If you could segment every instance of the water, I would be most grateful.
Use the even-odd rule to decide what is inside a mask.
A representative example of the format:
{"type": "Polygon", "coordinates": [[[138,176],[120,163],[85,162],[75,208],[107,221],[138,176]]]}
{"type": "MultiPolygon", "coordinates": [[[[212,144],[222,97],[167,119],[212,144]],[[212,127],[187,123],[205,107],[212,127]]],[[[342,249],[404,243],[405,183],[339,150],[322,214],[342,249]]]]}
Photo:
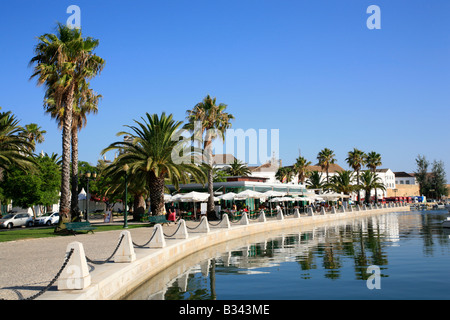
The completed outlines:
{"type": "Polygon", "coordinates": [[[154,278],[130,295],[127,299],[204,300],[276,300],[323,299],[450,299],[450,230],[444,228],[439,224],[448,217],[448,212],[443,210],[386,214],[354,220],[348,220],[300,231],[290,230],[268,239],[261,238],[251,243],[244,240],[233,249],[216,252],[190,266],[184,262],[154,278]],[[377,274],[367,272],[368,267],[373,265],[379,268],[378,282],[373,279],[377,274]],[[380,284],[379,288],[368,289],[375,284],[380,284]]]}

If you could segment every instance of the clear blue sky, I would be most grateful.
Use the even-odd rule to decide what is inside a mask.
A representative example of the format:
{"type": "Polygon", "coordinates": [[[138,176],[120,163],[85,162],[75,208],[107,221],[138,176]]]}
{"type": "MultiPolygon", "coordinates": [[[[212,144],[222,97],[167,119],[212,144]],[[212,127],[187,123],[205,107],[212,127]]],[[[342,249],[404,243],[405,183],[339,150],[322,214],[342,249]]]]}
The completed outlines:
{"type": "Polygon", "coordinates": [[[414,171],[417,154],[426,155],[429,160],[444,160],[448,173],[450,166],[449,130],[450,118],[450,1],[352,0],[240,0],[80,1],[0,1],[0,28],[2,41],[0,45],[0,106],[15,113],[23,125],[33,122],[47,130],[46,141],[36,149],[61,154],[61,135],[54,121],[44,114],[42,105],[44,90],[28,79],[33,71],[28,65],[39,35],[54,31],[57,21],[65,23],[69,15],[65,11],[70,4],[80,6],[83,35],[100,39],[100,45],[96,53],[106,60],[105,70],[92,84],[93,89],[104,96],[99,107],[99,114],[88,117],[88,126],[80,132],[80,159],[96,164],[102,149],[118,139],[115,134],[147,112],[160,114],[163,110],[174,115],[177,120],[184,120],[186,111],[209,94],[228,105],[228,111],[235,115],[234,129],[280,129],[280,155],[285,165],[292,164],[299,153],[315,163],[317,153],[326,146],[335,151],[339,164],[346,169],[346,153],[355,147],[365,151],[378,151],[383,157],[383,166],[396,171],[414,171]],[[377,4],[381,10],[381,30],[369,30],[366,25],[368,5],[377,4]]]}

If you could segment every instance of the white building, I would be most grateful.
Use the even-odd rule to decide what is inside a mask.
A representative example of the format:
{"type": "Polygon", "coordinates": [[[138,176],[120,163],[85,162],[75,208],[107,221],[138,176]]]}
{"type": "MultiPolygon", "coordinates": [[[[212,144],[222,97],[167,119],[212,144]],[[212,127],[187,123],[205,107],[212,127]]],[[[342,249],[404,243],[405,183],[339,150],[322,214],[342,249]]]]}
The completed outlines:
{"type": "Polygon", "coordinates": [[[414,175],[404,172],[395,172],[395,183],[398,185],[416,185],[417,183],[414,175]]]}

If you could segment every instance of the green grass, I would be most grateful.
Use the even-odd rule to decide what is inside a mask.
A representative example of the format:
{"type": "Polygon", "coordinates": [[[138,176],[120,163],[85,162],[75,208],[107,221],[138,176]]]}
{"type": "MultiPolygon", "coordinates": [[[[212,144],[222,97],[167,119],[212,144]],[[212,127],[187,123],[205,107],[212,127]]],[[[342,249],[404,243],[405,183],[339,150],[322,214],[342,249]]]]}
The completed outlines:
{"type": "MultiPolygon", "coordinates": [[[[57,237],[66,236],[68,235],[63,235],[55,234],[54,231],[55,227],[50,227],[46,228],[17,228],[10,230],[0,231],[0,242],[17,241],[17,240],[32,239],[52,237],[57,237]]],[[[97,228],[94,232],[98,232],[116,230],[122,230],[124,226],[120,225],[105,225],[97,226],[93,225],[97,228]]],[[[141,224],[137,225],[129,225],[128,229],[147,227],[150,226],[147,224],[141,224]]],[[[73,236],[72,234],[67,236],[73,236]]]]}

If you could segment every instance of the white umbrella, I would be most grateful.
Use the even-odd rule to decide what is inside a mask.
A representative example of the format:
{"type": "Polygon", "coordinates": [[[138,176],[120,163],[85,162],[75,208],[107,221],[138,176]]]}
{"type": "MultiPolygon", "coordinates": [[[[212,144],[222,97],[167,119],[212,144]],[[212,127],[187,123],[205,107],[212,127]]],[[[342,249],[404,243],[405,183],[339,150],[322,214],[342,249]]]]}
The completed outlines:
{"type": "Polygon", "coordinates": [[[207,201],[210,195],[207,193],[202,193],[193,191],[182,195],[179,199],[183,202],[203,202],[207,201]]]}
{"type": "Polygon", "coordinates": [[[172,202],[173,200],[172,201],[172,196],[168,194],[164,194],[164,200],[167,204],[167,202],[172,202]]]}
{"type": "Polygon", "coordinates": [[[236,193],[230,192],[225,194],[224,194],[218,197],[221,200],[234,200],[234,199],[236,195],[236,193]]]}
{"type": "Polygon", "coordinates": [[[265,192],[264,191],[264,195],[266,195],[266,197],[282,197],[286,195],[286,193],[284,192],[282,192],[270,190],[265,192]]]}
{"type": "Polygon", "coordinates": [[[248,198],[258,199],[262,199],[267,197],[265,194],[251,190],[245,190],[239,193],[235,196],[235,200],[244,200],[248,198]]]}

